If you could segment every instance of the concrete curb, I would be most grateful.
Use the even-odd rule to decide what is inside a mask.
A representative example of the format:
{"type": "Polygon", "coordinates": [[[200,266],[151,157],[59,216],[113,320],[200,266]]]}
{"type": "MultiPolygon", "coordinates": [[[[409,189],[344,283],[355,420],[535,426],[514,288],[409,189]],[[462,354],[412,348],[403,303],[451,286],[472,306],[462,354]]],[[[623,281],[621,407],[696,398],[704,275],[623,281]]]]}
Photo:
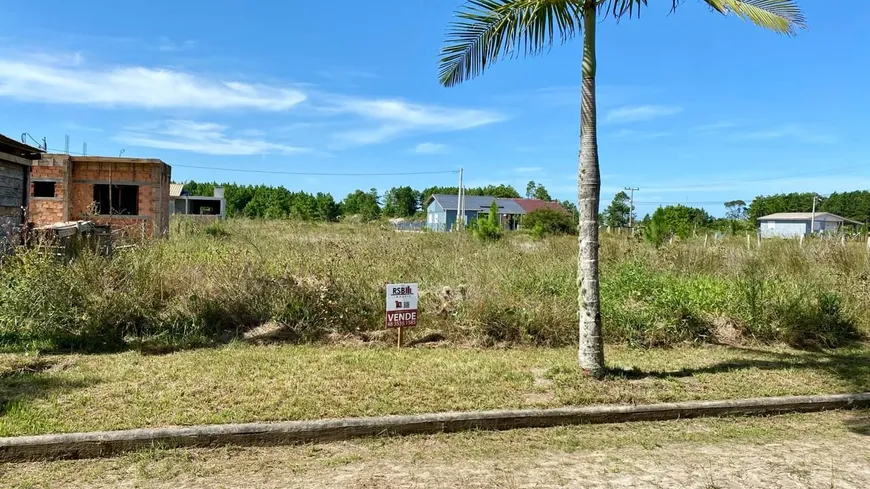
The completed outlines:
{"type": "Polygon", "coordinates": [[[107,456],[142,448],[211,447],[226,445],[263,446],[336,441],[368,436],[426,434],[472,430],[499,430],[570,425],[667,420],[702,417],[762,415],[870,407],[870,393],[833,395],[778,397],[712,401],[699,401],[645,405],[609,405],[547,409],[481,411],[303,421],[193,426],[0,438],[0,461],[17,461],[65,458],[89,458],[107,456]]]}

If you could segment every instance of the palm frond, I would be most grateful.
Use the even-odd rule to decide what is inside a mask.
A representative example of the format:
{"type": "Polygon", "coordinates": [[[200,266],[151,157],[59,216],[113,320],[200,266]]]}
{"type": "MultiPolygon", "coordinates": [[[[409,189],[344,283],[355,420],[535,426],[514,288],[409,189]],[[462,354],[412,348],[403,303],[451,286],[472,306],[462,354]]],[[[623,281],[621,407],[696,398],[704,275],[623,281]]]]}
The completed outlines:
{"type": "Polygon", "coordinates": [[[800,8],[794,0],[704,0],[711,8],[723,14],[733,13],[745,20],[749,20],[755,24],[782,34],[794,35],[796,28],[806,28],[806,20],[800,8]]]}
{"type": "Polygon", "coordinates": [[[467,4],[455,13],[457,20],[450,24],[441,54],[439,73],[440,82],[446,86],[452,86],[479,75],[491,64],[504,57],[521,55],[530,56],[539,54],[550,48],[556,38],[564,42],[574,37],[580,29],[582,0],[468,0],[467,4]]]}

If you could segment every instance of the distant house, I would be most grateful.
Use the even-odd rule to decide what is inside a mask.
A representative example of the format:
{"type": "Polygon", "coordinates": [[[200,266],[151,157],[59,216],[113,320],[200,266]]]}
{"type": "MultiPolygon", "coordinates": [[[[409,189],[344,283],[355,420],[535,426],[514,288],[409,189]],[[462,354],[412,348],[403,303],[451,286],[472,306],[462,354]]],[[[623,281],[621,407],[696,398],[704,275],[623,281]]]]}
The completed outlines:
{"type": "MultiPolygon", "coordinates": [[[[518,229],[520,217],[527,213],[515,199],[484,196],[464,196],[464,214],[462,220],[464,226],[482,216],[488,216],[492,203],[496,202],[498,209],[499,219],[505,229],[518,229]]],[[[454,229],[457,223],[458,205],[458,195],[452,195],[436,194],[429,197],[423,204],[427,209],[427,221],[426,225],[428,229],[438,231],[449,231],[454,229]]]]}
{"type": "Polygon", "coordinates": [[[761,237],[794,237],[802,235],[821,233],[835,233],[841,230],[845,225],[858,226],[863,224],[828,212],[818,212],[814,214],[809,212],[799,213],[777,213],[757,218],[761,237]]]}
{"type": "MultiPolygon", "coordinates": [[[[567,213],[570,212],[557,202],[547,201],[536,199],[499,198],[488,196],[464,196],[464,215],[463,224],[467,225],[477,219],[488,216],[492,204],[495,200],[498,209],[499,219],[504,229],[513,230],[520,228],[522,223],[522,216],[539,209],[547,208],[567,213]]],[[[456,224],[458,209],[458,195],[435,194],[429,197],[423,204],[427,209],[427,218],[426,227],[431,230],[446,231],[453,230],[456,224]]]]}
{"type": "Polygon", "coordinates": [[[169,214],[201,216],[220,219],[224,219],[226,215],[226,202],[224,198],[224,188],[219,186],[214,188],[213,196],[209,197],[205,196],[191,196],[184,188],[183,184],[174,183],[170,185],[169,208],[169,214]]]}

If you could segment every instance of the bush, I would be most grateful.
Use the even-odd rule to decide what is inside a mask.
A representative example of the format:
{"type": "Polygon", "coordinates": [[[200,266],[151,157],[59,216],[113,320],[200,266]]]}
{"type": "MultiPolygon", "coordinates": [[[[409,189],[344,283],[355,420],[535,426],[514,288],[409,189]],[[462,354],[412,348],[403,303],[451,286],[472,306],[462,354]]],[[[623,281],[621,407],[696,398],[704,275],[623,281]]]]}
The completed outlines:
{"type": "Polygon", "coordinates": [[[497,204],[494,200],[491,205],[489,213],[486,219],[478,219],[474,221],[473,233],[481,240],[489,242],[492,241],[497,241],[501,239],[503,235],[503,231],[499,221],[497,204]]]}
{"type": "Polygon", "coordinates": [[[667,229],[667,225],[662,214],[656,213],[645,225],[643,229],[643,237],[646,242],[656,247],[660,247],[671,234],[667,229]]]}
{"type": "Polygon", "coordinates": [[[566,212],[549,208],[541,208],[528,213],[523,218],[522,223],[525,228],[531,230],[534,235],[539,236],[574,234],[576,229],[572,216],[566,212]]]}

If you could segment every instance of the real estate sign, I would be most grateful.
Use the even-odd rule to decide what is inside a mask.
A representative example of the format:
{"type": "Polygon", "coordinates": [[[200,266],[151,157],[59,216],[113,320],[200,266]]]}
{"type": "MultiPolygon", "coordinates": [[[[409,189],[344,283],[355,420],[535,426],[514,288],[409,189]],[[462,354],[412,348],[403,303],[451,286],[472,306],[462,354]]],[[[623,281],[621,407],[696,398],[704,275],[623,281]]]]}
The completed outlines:
{"type": "Polygon", "coordinates": [[[414,283],[407,283],[403,284],[386,284],[386,326],[389,328],[396,328],[416,326],[418,315],[418,284],[414,283]]]}

